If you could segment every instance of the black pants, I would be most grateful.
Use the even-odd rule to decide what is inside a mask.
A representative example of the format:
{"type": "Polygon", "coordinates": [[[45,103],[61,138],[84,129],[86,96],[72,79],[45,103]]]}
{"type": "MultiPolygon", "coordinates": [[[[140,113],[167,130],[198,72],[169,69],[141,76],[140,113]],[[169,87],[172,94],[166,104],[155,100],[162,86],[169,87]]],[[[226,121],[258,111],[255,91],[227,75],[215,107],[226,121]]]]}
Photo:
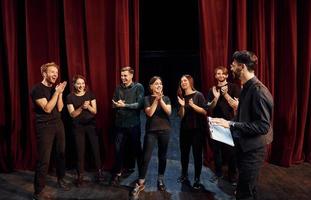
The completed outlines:
{"type": "Polygon", "coordinates": [[[152,154],[153,149],[156,142],[157,140],[158,144],[158,164],[159,162],[158,169],[158,175],[163,177],[166,167],[167,152],[170,135],[168,130],[163,130],[161,131],[156,131],[146,132],[145,137],[144,135],[143,155],[140,172],[139,177],[141,179],[145,179],[148,167],[152,154]]]}
{"type": "Polygon", "coordinates": [[[257,149],[246,152],[242,151],[239,145],[238,144],[236,148],[237,152],[237,160],[239,173],[239,177],[237,186],[237,190],[236,199],[241,200],[241,199],[245,200],[249,200],[258,199],[257,186],[257,181],[259,176],[259,172],[262,165],[263,165],[265,152],[265,147],[261,147],[257,149]]]}
{"type": "Polygon", "coordinates": [[[99,148],[99,143],[98,136],[96,132],[96,127],[93,125],[86,125],[82,126],[76,126],[73,128],[73,132],[75,137],[77,156],[78,160],[77,161],[77,168],[79,173],[83,173],[84,171],[85,144],[85,140],[86,136],[87,136],[90,142],[95,161],[96,168],[100,170],[101,164],[101,162],[99,148]]]}
{"type": "Polygon", "coordinates": [[[236,173],[237,167],[235,149],[235,148],[226,144],[219,142],[215,140],[212,140],[211,143],[212,143],[214,159],[215,167],[215,174],[219,177],[223,176],[222,169],[224,153],[228,161],[228,173],[229,179],[235,177],[237,172],[236,173]]]}
{"type": "Polygon", "coordinates": [[[48,170],[50,160],[50,156],[53,145],[54,139],[56,143],[56,172],[59,179],[65,177],[65,133],[63,123],[59,121],[52,125],[36,125],[37,137],[37,147],[38,157],[36,165],[34,181],[34,185],[35,193],[40,193],[45,186],[45,181],[48,170]]]}
{"type": "Polygon", "coordinates": [[[180,133],[180,147],[181,155],[182,175],[184,176],[188,176],[188,171],[189,157],[191,146],[192,150],[194,159],[195,175],[195,179],[200,179],[201,172],[202,168],[202,162],[203,142],[204,142],[203,131],[199,129],[182,130],[181,128],[180,133]]]}
{"type": "Polygon", "coordinates": [[[124,128],[116,127],[115,145],[116,159],[113,169],[113,174],[115,174],[120,173],[123,167],[124,162],[126,158],[125,157],[125,151],[129,151],[129,154],[126,155],[128,155],[133,159],[137,161],[137,166],[140,166],[141,163],[142,151],[140,138],[141,134],[141,130],[140,125],[139,125],[129,128],[124,128]],[[126,144],[129,139],[131,149],[126,149],[126,144]]]}

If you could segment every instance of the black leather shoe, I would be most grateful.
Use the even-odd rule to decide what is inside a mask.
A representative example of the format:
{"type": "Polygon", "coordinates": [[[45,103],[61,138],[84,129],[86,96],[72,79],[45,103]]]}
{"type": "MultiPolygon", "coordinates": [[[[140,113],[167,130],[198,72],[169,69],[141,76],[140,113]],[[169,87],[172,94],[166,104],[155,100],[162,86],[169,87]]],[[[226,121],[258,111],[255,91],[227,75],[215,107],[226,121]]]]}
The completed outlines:
{"type": "Polygon", "coordinates": [[[178,184],[179,183],[181,183],[186,185],[190,185],[190,180],[189,182],[188,176],[183,175],[181,176],[177,179],[178,184]]]}
{"type": "Polygon", "coordinates": [[[32,200],[41,200],[52,199],[52,198],[49,194],[42,192],[38,193],[34,193],[32,197],[32,200]]]}
{"type": "Polygon", "coordinates": [[[98,169],[97,174],[96,173],[95,178],[96,182],[100,183],[105,181],[104,171],[102,169],[98,169]]]}
{"type": "Polygon", "coordinates": [[[202,184],[201,184],[199,179],[195,179],[195,181],[193,185],[193,189],[198,190],[200,190],[202,188],[202,184]]]}
{"type": "Polygon", "coordinates": [[[120,179],[121,175],[116,175],[112,176],[112,177],[110,181],[110,185],[115,186],[119,186],[120,184],[120,179]]]}
{"type": "Polygon", "coordinates": [[[166,187],[163,180],[161,180],[161,179],[157,181],[157,187],[159,191],[165,191],[166,189],[166,187]]]}
{"type": "Polygon", "coordinates": [[[64,191],[68,191],[72,188],[69,187],[67,182],[63,179],[58,179],[58,187],[63,189],[64,191]]]}

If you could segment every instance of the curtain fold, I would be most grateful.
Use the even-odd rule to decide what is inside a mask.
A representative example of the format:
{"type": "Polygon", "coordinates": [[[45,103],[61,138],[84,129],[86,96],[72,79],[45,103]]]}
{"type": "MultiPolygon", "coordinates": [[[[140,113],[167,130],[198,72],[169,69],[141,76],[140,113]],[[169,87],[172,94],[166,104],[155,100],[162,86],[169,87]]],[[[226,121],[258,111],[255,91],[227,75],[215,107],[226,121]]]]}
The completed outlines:
{"type": "Polygon", "coordinates": [[[311,163],[311,116],[310,112],[311,104],[311,66],[311,37],[310,39],[311,31],[311,11],[310,13],[311,5],[311,1],[299,1],[298,8],[301,11],[298,19],[300,23],[298,25],[301,29],[298,29],[298,38],[299,40],[298,49],[301,49],[301,53],[298,54],[298,77],[297,82],[298,100],[298,123],[299,125],[297,130],[298,132],[299,139],[296,145],[298,147],[294,153],[295,160],[305,160],[311,163]]]}
{"type": "MultiPolygon", "coordinates": [[[[40,66],[45,63],[53,61],[60,65],[60,81],[67,80],[69,84],[63,99],[70,91],[72,77],[76,74],[81,74],[86,76],[90,88],[95,94],[98,106],[97,125],[103,157],[103,166],[110,169],[113,162],[113,144],[110,140],[112,119],[111,99],[115,88],[119,82],[120,76],[119,67],[126,65],[132,65],[138,74],[138,35],[139,20],[138,9],[138,1],[120,0],[116,1],[106,0],[61,0],[57,1],[43,0],[39,1],[33,0],[22,1],[12,0],[3,0],[1,4],[1,20],[2,24],[0,38],[1,45],[0,58],[1,69],[0,74],[1,78],[0,82],[1,94],[0,107],[0,126],[1,131],[0,140],[0,171],[6,172],[15,169],[34,169],[36,157],[36,135],[34,127],[34,114],[32,110],[32,104],[29,94],[31,87],[42,80],[40,66]]],[[[67,122],[69,118],[65,106],[62,115],[65,121],[67,145],[69,140],[73,139],[70,133],[70,127],[67,122]]],[[[68,155],[76,152],[66,151],[68,155]]]]}
{"type": "MultiPolygon", "coordinates": [[[[73,75],[78,73],[86,76],[91,89],[97,97],[98,109],[97,121],[104,161],[104,167],[110,168],[113,162],[113,145],[110,137],[112,121],[111,98],[116,85],[120,83],[120,67],[130,64],[135,70],[135,80],[138,80],[139,62],[139,0],[91,0],[60,0],[56,1],[44,0],[39,1],[33,0],[22,1],[12,0],[1,0],[0,67],[0,107],[0,172],[15,169],[33,169],[36,158],[36,136],[34,128],[34,115],[29,94],[31,87],[36,83],[41,81],[40,66],[44,63],[53,61],[61,65],[60,79],[71,81],[73,75]]],[[[311,105],[310,101],[311,53],[311,5],[310,1],[272,0],[253,1],[239,0],[234,1],[220,0],[199,0],[199,19],[200,23],[202,91],[205,95],[214,82],[214,68],[219,65],[229,66],[232,53],[236,50],[246,49],[254,51],[259,56],[259,66],[256,74],[270,90],[275,99],[274,126],[274,141],[269,148],[269,161],[285,166],[306,161],[311,162],[311,105]]],[[[69,92],[70,83],[65,92],[69,92]]],[[[67,112],[65,107],[63,112],[67,112]]]]}
{"type": "Polygon", "coordinates": [[[259,58],[259,64],[255,73],[259,78],[269,89],[273,95],[275,103],[273,124],[274,130],[274,140],[272,144],[268,146],[268,159],[272,162],[285,166],[306,161],[310,162],[311,139],[310,122],[310,72],[311,68],[310,63],[311,55],[310,51],[311,47],[310,42],[310,1],[294,1],[288,0],[282,1],[272,0],[252,1],[238,0],[229,2],[225,0],[214,1],[210,0],[200,0],[201,54],[202,82],[205,93],[214,83],[213,70],[220,63],[230,68],[231,56],[234,51],[246,49],[254,51],[259,58]],[[219,32],[230,34],[224,34],[219,34],[219,32]]]}

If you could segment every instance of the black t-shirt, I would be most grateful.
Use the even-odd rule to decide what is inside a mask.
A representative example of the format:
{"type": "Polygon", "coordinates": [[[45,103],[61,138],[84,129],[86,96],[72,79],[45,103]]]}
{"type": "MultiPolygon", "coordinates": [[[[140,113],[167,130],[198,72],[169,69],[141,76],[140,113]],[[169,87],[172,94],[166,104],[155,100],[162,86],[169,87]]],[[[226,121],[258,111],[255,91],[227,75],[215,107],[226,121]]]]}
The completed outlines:
{"type": "Polygon", "coordinates": [[[189,95],[185,95],[184,97],[185,103],[185,108],[184,106],[185,111],[184,116],[181,121],[181,129],[188,129],[186,130],[193,129],[199,129],[204,130],[208,127],[207,126],[206,116],[202,114],[196,112],[189,104],[189,100],[192,99],[194,103],[195,104],[200,107],[206,110],[207,110],[205,98],[201,92],[196,91],[196,92],[193,93],[189,95]]]}
{"type": "MultiPolygon", "coordinates": [[[[234,115],[234,111],[233,108],[232,108],[224,97],[225,96],[221,95],[218,100],[216,105],[212,111],[212,112],[211,116],[214,117],[223,118],[227,120],[229,120],[233,119],[234,115]]],[[[237,97],[235,98],[239,98],[240,93],[240,89],[238,85],[230,83],[227,84],[228,88],[228,93],[232,98],[237,97]]],[[[207,101],[210,102],[214,99],[214,95],[213,94],[212,89],[210,89],[207,96],[207,101]]]]}
{"type": "MultiPolygon", "coordinates": [[[[90,101],[90,102],[95,99],[95,96],[92,92],[88,91],[87,90],[83,96],[78,96],[73,93],[70,93],[67,97],[67,102],[66,100],[67,105],[70,104],[72,104],[75,110],[77,109],[84,104],[85,101],[90,101]]],[[[95,117],[89,110],[85,109],[83,109],[81,113],[77,117],[73,118],[73,124],[76,125],[82,125],[91,124],[95,124],[95,117]]]]}
{"type": "MultiPolygon", "coordinates": [[[[151,117],[147,116],[146,117],[146,128],[145,126],[146,131],[153,131],[164,130],[168,130],[171,128],[170,123],[169,117],[165,112],[160,105],[158,105],[154,113],[151,117]]],[[[150,96],[146,96],[144,100],[144,107],[146,108],[151,106],[155,98],[155,97],[150,96]]],[[[165,96],[162,96],[163,100],[165,103],[170,105],[171,103],[169,97],[165,96]]]]}
{"type": "Polygon", "coordinates": [[[61,119],[61,115],[59,111],[58,113],[57,106],[58,105],[55,106],[51,112],[52,113],[46,113],[41,107],[37,105],[35,101],[39,99],[46,98],[49,102],[52,97],[55,91],[55,88],[46,86],[44,84],[40,83],[37,83],[32,89],[30,94],[34,105],[34,109],[35,113],[36,121],[37,124],[46,124],[46,125],[50,124],[54,124],[59,120],[61,119]]]}

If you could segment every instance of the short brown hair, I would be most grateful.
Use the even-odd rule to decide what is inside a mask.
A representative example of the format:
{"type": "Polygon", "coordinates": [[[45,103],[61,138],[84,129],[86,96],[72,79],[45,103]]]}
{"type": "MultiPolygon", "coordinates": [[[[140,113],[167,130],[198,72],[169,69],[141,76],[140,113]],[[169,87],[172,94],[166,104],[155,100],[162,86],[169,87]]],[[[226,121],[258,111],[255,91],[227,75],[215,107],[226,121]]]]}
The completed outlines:
{"type": "Polygon", "coordinates": [[[222,70],[222,72],[226,75],[228,75],[228,69],[226,67],[222,66],[217,66],[219,67],[216,67],[214,71],[215,75],[216,75],[218,70],[222,70]]]}
{"type": "Polygon", "coordinates": [[[126,66],[121,68],[121,72],[127,71],[132,74],[134,74],[134,69],[133,68],[129,66],[126,66]]]}
{"type": "Polygon", "coordinates": [[[43,73],[47,71],[47,68],[52,66],[57,68],[59,71],[59,66],[54,62],[49,62],[51,63],[46,63],[42,65],[40,69],[41,69],[41,73],[43,76],[43,73]]]}

